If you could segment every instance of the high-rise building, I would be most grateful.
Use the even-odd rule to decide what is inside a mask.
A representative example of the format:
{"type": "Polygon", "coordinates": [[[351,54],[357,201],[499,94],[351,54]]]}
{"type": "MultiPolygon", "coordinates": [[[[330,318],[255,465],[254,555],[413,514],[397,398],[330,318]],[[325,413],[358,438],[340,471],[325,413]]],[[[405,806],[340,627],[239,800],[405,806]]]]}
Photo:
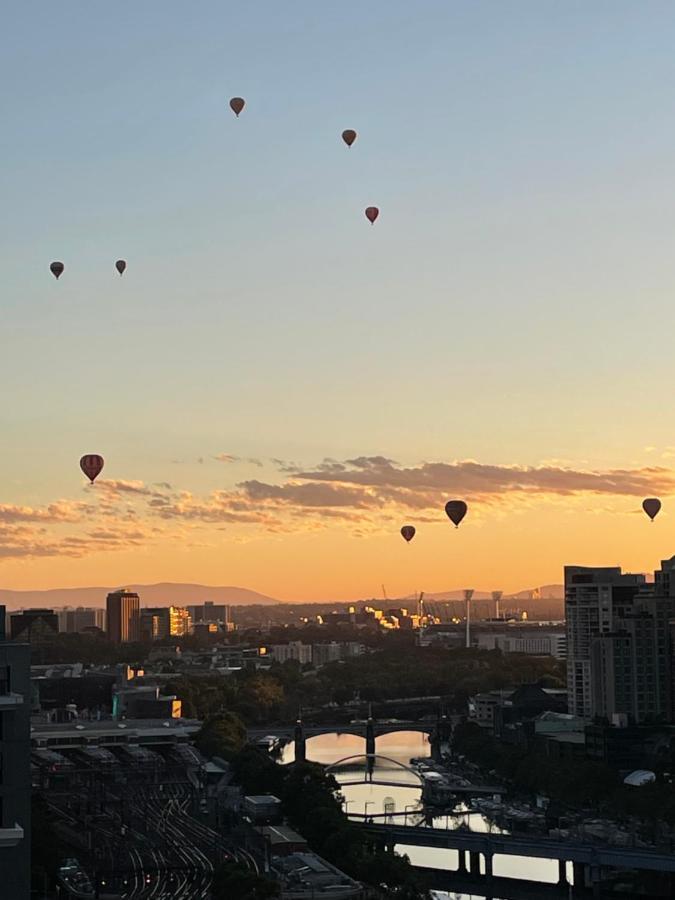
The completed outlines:
{"type": "Polygon", "coordinates": [[[170,636],[177,636],[179,637],[189,635],[191,623],[191,618],[187,608],[170,606],[169,609],[169,630],[170,636]]]}
{"type": "Polygon", "coordinates": [[[144,607],[140,612],[140,637],[142,641],[154,641],[166,638],[169,634],[169,611],[168,607],[144,607]]]}
{"type": "Polygon", "coordinates": [[[634,598],[645,584],[644,575],[623,574],[619,567],[599,568],[572,566],[566,566],[564,571],[565,577],[565,608],[566,618],[568,705],[569,713],[580,718],[591,719],[594,715],[592,679],[592,649],[594,640],[600,636],[611,633],[620,617],[633,609],[634,598]]]}
{"type": "Polygon", "coordinates": [[[193,622],[203,621],[204,622],[217,622],[226,626],[230,623],[230,606],[226,604],[216,604],[211,601],[205,601],[203,604],[191,605],[187,607],[193,622]]]}
{"type": "Polygon", "coordinates": [[[121,589],[107,594],[106,607],[107,631],[108,639],[117,643],[138,641],[140,637],[140,599],[138,594],[121,589]]]}
{"type": "Polygon", "coordinates": [[[663,561],[652,584],[647,584],[644,576],[623,574],[620,569],[585,569],[568,566],[565,571],[568,666],[568,700],[571,713],[587,719],[600,718],[608,720],[637,723],[673,720],[673,651],[671,621],[675,613],[675,579],[670,577],[675,568],[675,558],[663,561]]]}
{"type": "MultiPolygon", "coordinates": [[[[0,759],[2,763],[0,770],[0,878],[2,896],[18,900],[28,900],[30,893],[30,822],[31,800],[30,759],[30,645],[4,641],[4,632],[0,638],[0,759]]],[[[0,607],[2,614],[4,620],[4,607],[0,607]]]]}
{"type": "Polygon", "coordinates": [[[36,643],[50,639],[58,633],[58,618],[52,609],[32,608],[10,615],[10,635],[12,640],[36,643]]]}
{"type": "Polygon", "coordinates": [[[75,608],[65,607],[57,611],[59,627],[59,631],[63,633],[80,633],[87,629],[98,628],[105,631],[105,609],[97,607],[79,607],[75,608]]]}
{"type": "Polygon", "coordinates": [[[189,634],[191,619],[187,608],[170,606],[171,607],[145,607],[140,612],[140,629],[141,639],[145,641],[161,640],[171,636],[176,636],[180,637],[189,634]]]}

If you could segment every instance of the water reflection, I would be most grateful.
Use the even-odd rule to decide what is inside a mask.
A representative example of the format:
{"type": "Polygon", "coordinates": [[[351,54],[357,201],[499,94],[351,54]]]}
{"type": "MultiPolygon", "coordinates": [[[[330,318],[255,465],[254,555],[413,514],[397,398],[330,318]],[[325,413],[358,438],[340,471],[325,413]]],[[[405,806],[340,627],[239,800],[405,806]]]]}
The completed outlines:
{"type": "MultiPolygon", "coordinates": [[[[396,732],[376,737],[376,764],[373,773],[373,781],[387,781],[385,785],[374,783],[363,783],[366,768],[365,739],[355,735],[333,733],[308,738],[306,742],[306,755],[308,760],[319,762],[327,766],[345,761],[344,765],[332,771],[340,785],[361,779],[361,783],[345,785],[341,790],[345,800],[345,809],[348,814],[373,815],[382,816],[385,812],[385,802],[394,804],[394,811],[402,813],[421,810],[421,789],[419,776],[400,767],[409,766],[411,758],[430,757],[430,748],[428,735],[417,732],[396,732]]],[[[293,761],[295,757],[293,744],[289,743],[283,748],[280,761],[285,764],[293,761]]]]}
{"type": "MultiPolygon", "coordinates": [[[[410,766],[410,759],[430,757],[430,747],[427,735],[419,732],[397,732],[376,737],[376,764],[373,774],[374,781],[387,781],[386,785],[364,782],[366,769],[365,738],[354,735],[334,733],[308,738],[306,742],[307,759],[329,766],[344,760],[345,764],[333,772],[341,787],[346,813],[354,818],[373,815],[384,821],[384,812],[395,810],[395,821],[416,824],[426,823],[428,827],[441,828],[469,827],[473,831],[500,833],[501,829],[486,816],[462,804],[456,806],[450,814],[425,817],[422,807],[420,782],[415,774],[401,769],[400,764],[410,766]]],[[[558,879],[558,861],[513,856],[495,855],[493,862],[493,875],[525,879],[536,882],[555,883],[558,879]]],[[[399,845],[396,852],[407,854],[414,866],[456,870],[459,856],[454,850],[399,845]]],[[[484,895],[437,891],[433,893],[437,900],[485,900],[484,895]]],[[[279,762],[285,764],[294,761],[294,746],[290,743],[283,748],[279,762]]]]}

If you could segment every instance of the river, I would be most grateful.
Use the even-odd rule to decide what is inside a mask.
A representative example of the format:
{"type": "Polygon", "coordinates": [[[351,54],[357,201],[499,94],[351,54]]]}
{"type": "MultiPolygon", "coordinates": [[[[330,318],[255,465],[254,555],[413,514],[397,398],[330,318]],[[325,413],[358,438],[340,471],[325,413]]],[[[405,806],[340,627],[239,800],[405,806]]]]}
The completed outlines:
{"type": "MultiPolygon", "coordinates": [[[[421,809],[421,791],[417,775],[401,767],[408,766],[412,758],[428,757],[430,753],[428,737],[420,732],[398,732],[376,737],[376,766],[373,778],[388,782],[387,785],[369,784],[344,784],[362,778],[365,768],[365,739],[354,735],[340,734],[327,734],[306,739],[307,759],[327,765],[342,764],[333,772],[338,782],[344,785],[341,790],[345,800],[345,810],[349,816],[355,813],[380,816],[386,811],[400,813],[395,820],[420,821],[414,814],[421,809]]],[[[493,872],[495,876],[523,878],[536,882],[555,883],[558,878],[558,865],[556,861],[511,856],[495,855],[493,862],[493,872]]],[[[414,866],[457,869],[457,851],[407,846],[397,846],[398,852],[407,854],[414,866]]],[[[434,828],[457,827],[463,822],[475,831],[500,830],[480,814],[461,807],[452,816],[440,816],[434,820],[434,828]]],[[[434,892],[438,900],[485,900],[483,895],[477,894],[434,892]]],[[[280,761],[285,764],[294,760],[294,747],[292,742],[284,747],[280,761]]],[[[571,881],[572,871],[567,874],[571,881]]]]}

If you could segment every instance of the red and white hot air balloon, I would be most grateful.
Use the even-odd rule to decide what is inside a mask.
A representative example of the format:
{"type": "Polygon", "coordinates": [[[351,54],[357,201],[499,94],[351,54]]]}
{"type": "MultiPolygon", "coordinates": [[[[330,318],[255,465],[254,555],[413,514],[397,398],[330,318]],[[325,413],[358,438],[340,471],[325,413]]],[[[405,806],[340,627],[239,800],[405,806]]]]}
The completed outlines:
{"type": "Polygon", "coordinates": [[[65,267],[63,263],[59,261],[55,261],[50,264],[50,270],[54,277],[58,280],[60,276],[63,272],[65,267]]]}
{"type": "Polygon", "coordinates": [[[351,147],[357,137],[357,132],[352,129],[347,129],[342,132],[342,138],[345,143],[348,147],[351,147]]]}
{"type": "Polygon", "coordinates": [[[365,213],[366,218],[370,221],[371,225],[375,222],[379,215],[379,208],[372,206],[366,208],[365,213]]]}
{"type": "Polygon", "coordinates": [[[652,522],[659,512],[661,508],[661,501],[657,498],[648,498],[643,501],[642,506],[643,510],[649,517],[652,522]]]}
{"type": "Polygon", "coordinates": [[[92,485],[102,470],[104,466],[104,461],[103,457],[97,454],[86,454],[80,458],[80,467],[83,473],[89,478],[92,485]]]}
{"type": "Polygon", "coordinates": [[[415,527],[411,525],[405,525],[399,530],[402,536],[406,542],[410,542],[415,535],[416,531],[415,527]]]}
{"type": "Polygon", "coordinates": [[[229,102],[230,107],[238,118],[244,108],[245,104],[245,99],[238,97],[232,97],[229,102]]]}
{"type": "Polygon", "coordinates": [[[118,259],[115,263],[115,267],[117,270],[120,276],[123,275],[127,265],[126,261],[122,259],[118,259]]]}

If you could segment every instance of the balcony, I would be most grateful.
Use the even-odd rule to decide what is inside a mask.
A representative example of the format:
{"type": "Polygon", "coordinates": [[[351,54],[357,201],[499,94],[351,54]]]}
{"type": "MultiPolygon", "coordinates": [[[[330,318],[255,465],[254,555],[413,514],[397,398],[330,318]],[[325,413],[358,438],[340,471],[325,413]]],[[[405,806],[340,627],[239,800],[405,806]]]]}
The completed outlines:
{"type": "Polygon", "coordinates": [[[24,837],[24,831],[22,827],[17,824],[14,827],[0,828],[0,848],[7,848],[16,846],[24,837]]]}
{"type": "Polygon", "coordinates": [[[0,694],[0,713],[4,710],[13,709],[24,704],[24,695],[10,691],[10,692],[0,694]]]}

